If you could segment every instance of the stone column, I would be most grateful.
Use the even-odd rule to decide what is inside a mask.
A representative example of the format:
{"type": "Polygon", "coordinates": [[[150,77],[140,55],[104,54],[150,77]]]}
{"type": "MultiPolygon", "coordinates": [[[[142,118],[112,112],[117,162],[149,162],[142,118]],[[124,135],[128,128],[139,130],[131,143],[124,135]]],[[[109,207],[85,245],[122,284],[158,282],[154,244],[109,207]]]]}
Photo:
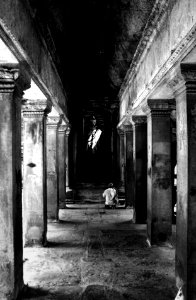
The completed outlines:
{"type": "Polygon", "coordinates": [[[126,154],[125,173],[125,189],[126,205],[131,207],[133,206],[134,208],[135,204],[135,198],[134,200],[135,192],[134,172],[133,155],[133,127],[131,123],[130,125],[126,125],[124,126],[125,134],[125,148],[126,154]]]}
{"type": "Polygon", "coordinates": [[[58,176],[57,155],[58,151],[57,144],[57,131],[60,119],[60,115],[56,112],[54,108],[53,108],[49,115],[48,114],[46,125],[47,130],[46,131],[47,139],[46,137],[47,143],[46,149],[47,163],[47,214],[48,220],[58,220],[59,206],[59,199],[58,180],[58,176]]]}
{"type": "Polygon", "coordinates": [[[65,200],[66,198],[66,175],[65,156],[65,133],[67,126],[63,119],[62,121],[58,128],[58,175],[59,181],[58,179],[59,184],[59,188],[58,186],[59,192],[59,207],[61,208],[65,208],[66,206],[65,200]]]}
{"type": "Polygon", "coordinates": [[[146,116],[132,116],[133,126],[133,159],[134,163],[135,181],[135,217],[137,223],[146,223],[147,213],[147,120],[146,116]]]}
{"type": "Polygon", "coordinates": [[[149,243],[153,244],[161,242],[165,242],[170,239],[172,232],[172,191],[171,168],[171,141],[170,118],[170,113],[171,109],[169,100],[162,100],[148,100],[148,104],[149,110],[147,120],[148,142],[148,152],[147,199],[147,234],[149,243]]]}
{"type": "Polygon", "coordinates": [[[22,94],[20,92],[16,94],[16,88],[15,84],[18,77],[19,73],[16,69],[14,70],[2,66],[0,69],[0,288],[0,299],[16,299],[18,292],[22,289],[23,283],[23,254],[22,231],[22,209],[21,186],[21,105],[21,98],[22,94]]]}
{"type": "Polygon", "coordinates": [[[65,132],[65,158],[66,174],[66,192],[69,191],[70,191],[70,188],[69,184],[70,186],[69,177],[69,140],[70,128],[68,125],[65,132]]]}
{"type": "Polygon", "coordinates": [[[113,153],[112,160],[112,180],[115,184],[116,185],[119,181],[119,171],[118,152],[119,151],[118,144],[119,140],[118,138],[117,125],[119,121],[119,107],[117,104],[113,104],[112,107],[112,149],[113,147],[112,155],[113,153]]]}
{"type": "Polygon", "coordinates": [[[176,115],[177,137],[177,200],[176,239],[176,271],[177,287],[182,288],[182,292],[185,300],[191,300],[196,299],[196,229],[196,64],[181,64],[181,70],[183,77],[182,79],[178,78],[174,79],[175,83],[180,83],[175,86],[176,94],[176,115]]]}
{"type": "Polygon", "coordinates": [[[120,167],[119,165],[120,173],[120,180],[119,189],[119,193],[123,195],[125,194],[125,146],[124,137],[125,135],[123,130],[119,128],[118,127],[119,141],[120,145],[119,150],[119,159],[120,167]]]}
{"type": "Polygon", "coordinates": [[[24,132],[24,141],[23,156],[24,166],[23,189],[23,233],[25,245],[40,244],[46,244],[47,220],[47,198],[46,175],[46,120],[47,100],[28,100],[24,101],[23,108],[24,132]]]}

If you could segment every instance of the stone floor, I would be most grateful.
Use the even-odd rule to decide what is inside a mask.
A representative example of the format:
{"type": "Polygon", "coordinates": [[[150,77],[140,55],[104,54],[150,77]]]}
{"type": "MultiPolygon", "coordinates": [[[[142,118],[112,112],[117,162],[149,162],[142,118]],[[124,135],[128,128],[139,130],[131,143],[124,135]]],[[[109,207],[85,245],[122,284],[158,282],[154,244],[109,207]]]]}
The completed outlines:
{"type": "Polygon", "coordinates": [[[22,299],[27,299],[92,300],[165,300],[174,299],[177,291],[175,285],[174,262],[175,249],[170,246],[148,248],[146,241],[146,225],[137,225],[132,223],[132,209],[127,209],[105,210],[101,204],[88,206],[70,205],[69,209],[60,210],[60,223],[50,223],[48,226],[48,245],[44,248],[30,248],[28,247],[24,249],[24,280],[26,285],[22,299]]]}

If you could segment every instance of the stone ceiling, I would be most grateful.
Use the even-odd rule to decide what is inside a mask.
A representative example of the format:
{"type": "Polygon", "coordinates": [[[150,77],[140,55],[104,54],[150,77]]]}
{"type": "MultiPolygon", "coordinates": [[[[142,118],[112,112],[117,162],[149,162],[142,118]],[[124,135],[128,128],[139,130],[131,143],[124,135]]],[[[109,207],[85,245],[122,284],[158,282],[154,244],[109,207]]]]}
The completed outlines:
{"type": "Polygon", "coordinates": [[[129,67],[146,22],[152,9],[155,0],[61,0],[29,0],[31,6],[37,23],[38,23],[43,33],[51,53],[57,64],[69,100],[68,107],[72,111],[76,109],[76,103],[79,109],[82,105],[90,100],[102,101],[105,99],[112,101],[117,99],[118,92],[122,82],[129,67]]]}

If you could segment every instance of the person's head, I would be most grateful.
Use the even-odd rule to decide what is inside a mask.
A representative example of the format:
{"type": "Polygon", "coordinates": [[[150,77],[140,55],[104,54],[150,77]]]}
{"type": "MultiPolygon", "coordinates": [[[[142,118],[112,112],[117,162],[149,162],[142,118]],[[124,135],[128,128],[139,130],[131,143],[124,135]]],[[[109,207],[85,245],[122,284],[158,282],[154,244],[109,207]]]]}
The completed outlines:
{"type": "Polygon", "coordinates": [[[96,120],[95,116],[92,116],[91,119],[91,123],[94,127],[96,124],[96,120]]]}
{"type": "Polygon", "coordinates": [[[109,183],[108,188],[112,188],[113,187],[113,183],[109,183]]]}

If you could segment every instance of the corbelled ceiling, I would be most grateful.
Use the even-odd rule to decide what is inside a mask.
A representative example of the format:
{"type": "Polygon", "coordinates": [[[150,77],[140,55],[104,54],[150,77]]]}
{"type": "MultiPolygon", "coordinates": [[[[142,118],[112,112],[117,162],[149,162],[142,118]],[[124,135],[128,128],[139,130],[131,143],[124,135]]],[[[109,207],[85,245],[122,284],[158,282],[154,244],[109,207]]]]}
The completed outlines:
{"type": "Polygon", "coordinates": [[[117,99],[118,92],[130,64],[155,0],[69,0],[29,0],[31,6],[34,12],[35,19],[39,24],[50,50],[52,55],[55,60],[69,100],[68,107],[71,113],[75,109],[77,103],[78,108],[82,108],[85,103],[90,100],[101,101],[105,99],[112,101],[117,99]]]}

